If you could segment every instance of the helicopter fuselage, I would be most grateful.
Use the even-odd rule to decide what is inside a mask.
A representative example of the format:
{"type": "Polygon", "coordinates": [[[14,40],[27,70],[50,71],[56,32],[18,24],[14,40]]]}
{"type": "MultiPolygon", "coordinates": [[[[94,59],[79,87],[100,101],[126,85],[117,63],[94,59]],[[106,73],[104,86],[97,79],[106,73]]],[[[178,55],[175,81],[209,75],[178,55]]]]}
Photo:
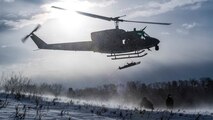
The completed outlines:
{"type": "Polygon", "coordinates": [[[111,29],[107,30],[99,31],[91,33],[92,45],[93,50],[94,52],[109,53],[123,53],[127,52],[138,51],[144,49],[148,49],[153,47],[157,50],[159,49],[158,45],[160,41],[158,39],[148,36],[143,35],[139,35],[137,31],[130,31],[128,32],[122,29],[111,29]]]}
{"type": "Polygon", "coordinates": [[[109,29],[111,30],[107,30],[99,31],[91,33],[91,37],[92,41],[71,42],[69,43],[60,43],[48,44],[46,43],[34,34],[33,32],[29,34],[29,35],[38,47],[39,49],[58,50],[80,51],[92,51],[96,52],[110,54],[106,56],[111,58],[113,60],[122,59],[143,57],[147,55],[147,53],[143,54],[142,54],[145,50],[143,49],[147,49],[150,50],[150,48],[155,47],[155,50],[159,50],[159,46],[158,45],[160,41],[158,39],[151,37],[146,33],[145,33],[144,29],[139,31],[133,30],[135,31],[127,31],[120,29],[109,29]]]}
{"type": "MultiPolygon", "coordinates": [[[[138,23],[150,24],[163,25],[170,25],[171,23],[154,22],[144,21],[139,21],[120,19],[125,16],[109,17],[81,11],[76,11],[77,13],[85,16],[113,22],[115,23],[115,29],[104,30],[100,31],[93,32],[91,33],[91,37],[92,41],[71,42],[67,43],[58,43],[48,44],[44,42],[44,41],[34,34],[40,27],[40,25],[39,25],[31,32],[22,39],[22,42],[25,42],[30,36],[39,49],[58,50],[80,51],[91,51],[110,54],[111,55],[107,55],[107,57],[115,57],[110,59],[114,60],[119,59],[138,58],[147,55],[147,53],[143,54],[144,55],[140,54],[146,51],[143,49],[147,49],[149,50],[154,46],[155,50],[159,50],[159,46],[157,45],[161,42],[158,39],[151,37],[144,31],[146,27],[145,26],[142,30],[136,31],[135,27],[133,31],[126,31],[122,29],[119,29],[119,22],[138,23]]],[[[51,7],[54,8],[61,10],[65,10],[67,9],[55,6],[51,7]]]]}

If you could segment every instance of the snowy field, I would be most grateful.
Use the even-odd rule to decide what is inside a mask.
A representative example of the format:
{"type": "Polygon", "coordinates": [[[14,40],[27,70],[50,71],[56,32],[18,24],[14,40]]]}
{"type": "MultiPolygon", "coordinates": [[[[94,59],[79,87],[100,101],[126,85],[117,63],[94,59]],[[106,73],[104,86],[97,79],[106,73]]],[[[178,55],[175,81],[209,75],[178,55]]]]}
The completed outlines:
{"type": "Polygon", "coordinates": [[[0,93],[0,120],[16,120],[23,119],[30,120],[28,119],[41,120],[120,120],[148,120],[213,120],[213,114],[208,111],[199,112],[191,110],[192,111],[174,110],[173,112],[169,112],[164,110],[157,110],[153,111],[141,110],[131,108],[123,107],[113,107],[105,105],[100,105],[102,104],[96,105],[90,103],[90,102],[86,103],[86,101],[83,102],[79,100],[71,100],[67,98],[62,98],[55,100],[51,97],[40,97],[39,99],[31,98],[32,99],[26,98],[22,99],[18,101],[13,96],[9,96],[7,100],[5,94],[0,93]]]}

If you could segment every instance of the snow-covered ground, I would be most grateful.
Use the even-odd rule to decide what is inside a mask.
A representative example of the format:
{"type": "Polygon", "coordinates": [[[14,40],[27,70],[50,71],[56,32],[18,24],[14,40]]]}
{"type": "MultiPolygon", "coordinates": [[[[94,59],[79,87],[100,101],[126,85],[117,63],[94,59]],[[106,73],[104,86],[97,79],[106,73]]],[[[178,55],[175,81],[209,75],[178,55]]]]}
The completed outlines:
{"type": "Polygon", "coordinates": [[[196,109],[193,113],[193,109],[190,112],[181,110],[175,110],[172,112],[161,110],[150,111],[144,110],[139,110],[130,108],[122,107],[118,108],[104,105],[95,105],[88,102],[87,101],[73,100],[70,102],[71,100],[67,98],[61,98],[53,102],[53,98],[45,96],[38,100],[37,99],[38,106],[36,106],[36,102],[35,98],[31,99],[26,98],[18,101],[12,96],[8,97],[7,103],[5,101],[5,94],[0,93],[0,99],[2,100],[0,104],[0,120],[17,119],[30,119],[53,120],[107,120],[116,120],[121,119],[129,120],[127,119],[138,120],[213,120],[213,113],[206,111],[207,112],[198,113],[196,109]]]}

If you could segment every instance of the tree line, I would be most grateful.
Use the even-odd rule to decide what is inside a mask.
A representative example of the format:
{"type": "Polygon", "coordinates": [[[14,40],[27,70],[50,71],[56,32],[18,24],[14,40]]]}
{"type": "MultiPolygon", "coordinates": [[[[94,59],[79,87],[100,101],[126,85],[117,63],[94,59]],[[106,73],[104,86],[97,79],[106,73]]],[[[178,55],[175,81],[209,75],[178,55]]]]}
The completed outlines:
{"type": "Polygon", "coordinates": [[[58,97],[61,93],[63,89],[63,88],[62,84],[52,83],[54,84],[50,84],[43,82],[45,83],[37,84],[33,83],[30,78],[25,76],[20,73],[18,74],[14,74],[14,73],[9,76],[5,77],[2,77],[0,83],[0,88],[5,92],[10,94],[19,96],[22,95],[36,96],[41,95],[41,96],[46,94],[50,94],[56,96],[54,97],[58,97]]]}
{"type": "Polygon", "coordinates": [[[103,85],[98,87],[79,89],[73,90],[75,89],[69,88],[67,96],[72,97],[72,98],[89,99],[103,100],[108,101],[112,99],[116,99],[123,102],[128,104],[129,103],[133,104],[140,105],[141,101],[144,97],[148,98],[154,105],[156,107],[165,107],[165,103],[166,99],[169,94],[173,97],[174,101],[174,107],[178,108],[179,107],[199,107],[199,106],[204,104],[206,105],[213,104],[213,79],[206,77],[207,78],[195,79],[185,80],[181,80],[165,82],[159,82],[148,84],[146,84],[140,81],[130,81],[123,85],[122,84],[118,85],[113,84],[103,85]]]}
{"type": "Polygon", "coordinates": [[[200,105],[207,104],[205,105],[213,104],[213,79],[208,77],[199,79],[181,80],[172,81],[166,82],[158,82],[147,84],[140,81],[130,81],[123,84],[108,84],[95,87],[76,89],[71,88],[65,89],[62,84],[53,83],[53,84],[44,83],[36,84],[31,81],[31,79],[21,74],[13,74],[7,77],[2,77],[0,83],[0,88],[6,92],[14,95],[27,94],[31,96],[50,94],[56,97],[60,95],[66,95],[67,97],[79,99],[107,101],[116,100],[125,104],[134,104],[140,106],[141,100],[145,97],[152,102],[155,107],[165,107],[165,101],[169,93],[173,97],[174,101],[174,107],[178,108],[181,107],[197,107],[200,105]]]}

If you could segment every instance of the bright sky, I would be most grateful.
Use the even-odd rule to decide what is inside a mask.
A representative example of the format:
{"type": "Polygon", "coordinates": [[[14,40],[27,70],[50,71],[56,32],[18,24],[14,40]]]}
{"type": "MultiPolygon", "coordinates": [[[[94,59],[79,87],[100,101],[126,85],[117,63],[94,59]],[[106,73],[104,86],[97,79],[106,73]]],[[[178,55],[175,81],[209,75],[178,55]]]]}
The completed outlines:
{"type": "Polygon", "coordinates": [[[151,82],[206,77],[213,77],[213,36],[212,32],[213,28],[212,24],[213,18],[213,0],[134,0],[134,2],[129,0],[44,0],[0,0],[0,72],[6,74],[13,72],[22,72],[36,82],[45,82],[43,81],[63,83],[74,88],[91,86],[109,83],[122,83],[127,81],[136,80],[146,82],[151,82]],[[146,32],[151,36],[161,40],[160,47],[160,51],[155,51],[149,52],[146,57],[138,59],[134,59],[134,61],[141,61],[140,65],[120,71],[116,69],[121,66],[132,60],[126,60],[112,61],[103,54],[91,52],[53,51],[44,50],[32,51],[38,48],[29,38],[25,44],[21,43],[21,39],[35,28],[36,24],[42,24],[41,29],[35,33],[37,35],[47,43],[57,43],[83,41],[91,41],[90,34],[91,32],[114,28],[114,23],[87,17],[76,14],[73,10],[78,10],[111,17],[126,15],[125,19],[136,20],[164,22],[169,22],[174,23],[170,26],[166,26],[139,24],[121,23],[120,28],[131,31],[134,27],[138,29],[148,26],[146,32]],[[68,11],[62,11],[50,8],[53,5],[63,7],[69,9],[68,11]]]}

